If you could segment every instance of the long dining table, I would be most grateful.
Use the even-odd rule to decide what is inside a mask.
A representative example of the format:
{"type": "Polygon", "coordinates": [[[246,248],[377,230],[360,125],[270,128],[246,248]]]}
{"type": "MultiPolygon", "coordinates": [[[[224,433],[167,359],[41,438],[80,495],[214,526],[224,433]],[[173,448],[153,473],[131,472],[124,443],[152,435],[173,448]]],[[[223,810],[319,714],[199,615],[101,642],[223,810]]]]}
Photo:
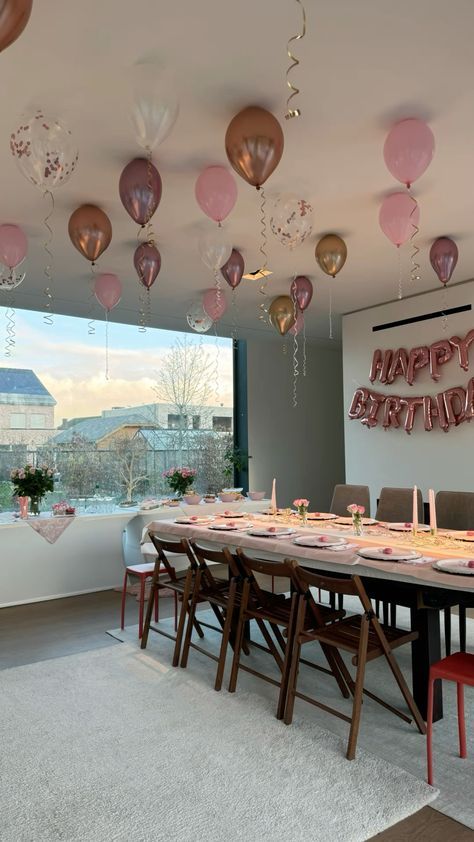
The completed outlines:
{"type": "MultiPolygon", "coordinates": [[[[242,517],[240,511],[234,520],[235,528],[220,531],[214,528],[222,520],[216,511],[213,522],[177,523],[174,517],[150,522],[146,528],[166,538],[184,537],[210,547],[239,546],[261,558],[280,561],[284,558],[294,558],[304,567],[322,572],[361,576],[368,595],[373,598],[410,608],[411,628],[419,633],[412,645],[412,679],[413,695],[422,714],[426,718],[429,666],[441,657],[440,610],[458,604],[462,600],[474,601],[474,575],[459,575],[441,572],[432,566],[437,559],[457,558],[470,559],[469,545],[446,537],[447,546],[440,546],[430,537],[424,537],[422,532],[414,538],[408,533],[393,532],[384,524],[368,526],[361,537],[353,535],[350,525],[327,521],[310,521],[303,527],[296,516],[284,518],[253,514],[242,517]],[[361,547],[382,547],[415,549],[422,554],[421,560],[406,563],[391,561],[389,554],[384,561],[363,558],[357,553],[361,547]],[[343,549],[305,547],[294,543],[295,537],[307,535],[343,537],[347,542],[343,549]],[[250,529],[290,525],[297,531],[290,536],[259,537],[249,534],[250,529]]],[[[439,720],[443,714],[441,685],[435,688],[434,719],[439,720]]]]}

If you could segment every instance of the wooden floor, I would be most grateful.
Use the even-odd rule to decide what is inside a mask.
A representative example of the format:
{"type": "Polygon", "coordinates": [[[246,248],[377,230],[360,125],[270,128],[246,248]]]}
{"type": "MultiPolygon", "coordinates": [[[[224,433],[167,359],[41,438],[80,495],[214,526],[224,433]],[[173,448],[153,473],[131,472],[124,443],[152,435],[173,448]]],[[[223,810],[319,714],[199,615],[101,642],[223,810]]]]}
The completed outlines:
{"type": "MultiPolygon", "coordinates": [[[[107,629],[118,628],[120,621],[120,594],[114,590],[81,596],[8,608],[0,610],[0,669],[12,667],[107,646],[122,645],[106,633],[107,629]]],[[[468,842],[474,842],[474,832],[427,806],[414,815],[373,838],[385,842],[468,842]]],[[[129,596],[127,601],[128,623],[137,622],[138,607],[134,597],[129,596]]],[[[171,599],[163,598],[160,602],[160,616],[170,616],[173,609],[171,599]]]]}

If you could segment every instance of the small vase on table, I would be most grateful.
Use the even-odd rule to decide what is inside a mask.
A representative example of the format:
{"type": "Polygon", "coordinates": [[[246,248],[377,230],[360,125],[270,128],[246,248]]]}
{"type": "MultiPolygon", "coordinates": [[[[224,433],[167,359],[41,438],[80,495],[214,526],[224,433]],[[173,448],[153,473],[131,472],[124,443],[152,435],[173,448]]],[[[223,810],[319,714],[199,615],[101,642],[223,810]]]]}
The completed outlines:
{"type": "Polygon", "coordinates": [[[34,516],[39,516],[40,514],[40,506],[41,498],[35,495],[34,496],[30,496],[30,505],[31,515],[34,516]]]}
{"type": "Polygon", "coordinates": [[[346,508],[352,517],[352,526],[353,534],[358,537],[362,536],[363,532],[363,526],[362,517],[365,512],[365,507],[355,504],[351,504],[346,508]]]}
{"type": "Polygon", "coordinates": [[[20,518],[25,520],[28,516],[28,510],[29,496],[18,496],[18,501],[20,509],[20,518]]]}
{"type": "Polygon", "coordinates": [[[304,498],[298,498],[293,501],[293,504],[297,509],[300,520],[302,526],[305,526],[307,522],[307,516],[309,504],[308,500],[304,498]]]}

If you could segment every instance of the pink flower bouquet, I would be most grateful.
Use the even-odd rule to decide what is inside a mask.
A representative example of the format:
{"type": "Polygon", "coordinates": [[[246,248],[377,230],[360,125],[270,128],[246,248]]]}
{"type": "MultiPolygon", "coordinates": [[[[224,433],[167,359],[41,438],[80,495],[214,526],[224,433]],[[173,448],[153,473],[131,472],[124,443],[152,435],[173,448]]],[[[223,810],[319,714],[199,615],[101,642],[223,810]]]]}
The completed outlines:
{"type": "Polygon", "coordinates": [[[183,496],[193,484],[196,474],[196,470],[188,467],[173,467],[163,472],[163,476],[172,490],[180,496],[183,496]]]}

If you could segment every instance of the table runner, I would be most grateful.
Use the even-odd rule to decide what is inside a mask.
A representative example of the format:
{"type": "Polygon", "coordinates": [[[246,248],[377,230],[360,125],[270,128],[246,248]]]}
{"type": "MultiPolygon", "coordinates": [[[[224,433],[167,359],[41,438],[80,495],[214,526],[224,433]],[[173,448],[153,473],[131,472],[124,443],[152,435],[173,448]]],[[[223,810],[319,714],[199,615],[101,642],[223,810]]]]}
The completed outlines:
{"type": "MultiPolygon", "coordinates": [[[[408,563],[370,560],[359,557],[354,549],[335,552],[328,549],[303,547],[292,543],[292,539],[298,535],[330,534],[344,537],[359,547],[381,545],[414,548],[405,537],[396,536],[380,526],[375,533],[368,532],[361,537],[353,536],[350,529],[335,525],[329,528],[327,524],[300,528],[295,518],[295,534],[289,538],[261,538],[247,534],[245,530],[221,532],[200,525],[175,523],[174,518],[150,522],[144,529],[145,538],[149,529],[171,537],[181,537],[213,544],[236,546],[266,554],[294,558],[308,567],[316,567],[350,573],[354,573],[354,566],[361,576],[380,576],[384,578],[469,592],[474,592],[474,576],[465,576],[438,572],[429,564],[416,565],[408,563]]],[[[421,543],[415,547],[421,554],[435,558],[469,558],[474,555],[474,548],[438,549],[421,543]]],[[[276,524],[283,525],[280,521],[266,518],[263,522],[266,526],[276,524]]],[[[262,526],[262,519],[248,517],[254,526],[262,526]]]]}
{"type": "Polygon", "coordinates": [[[26,519],[26,523],[36,532],[51,544],[55,543],[74,519],[74,515],[69,516],[55,517],[34,518],[30,517],[26,519]]]}

